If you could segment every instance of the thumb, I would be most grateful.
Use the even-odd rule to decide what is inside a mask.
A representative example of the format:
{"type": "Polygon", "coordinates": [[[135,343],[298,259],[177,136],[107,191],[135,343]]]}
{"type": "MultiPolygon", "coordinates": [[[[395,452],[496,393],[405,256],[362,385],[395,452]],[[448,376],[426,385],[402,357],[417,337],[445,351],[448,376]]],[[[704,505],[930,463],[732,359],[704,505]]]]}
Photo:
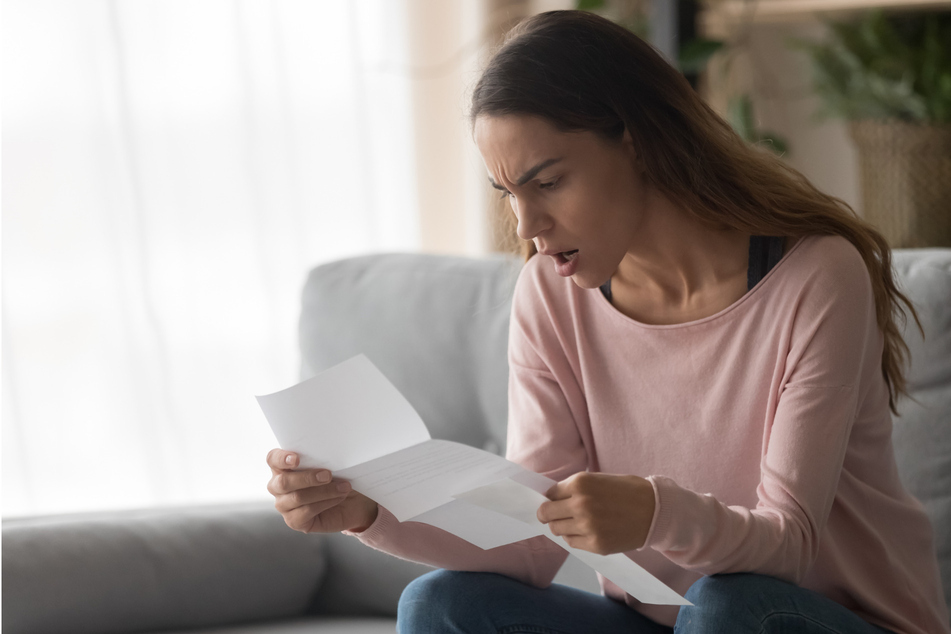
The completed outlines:
{"type": "Polygon", "coordinates": [[[564,480],[553,485],[545,494],[549,499],[555,501],[569,498],[570,496],[567,485],[568,481],[564,480]]]}

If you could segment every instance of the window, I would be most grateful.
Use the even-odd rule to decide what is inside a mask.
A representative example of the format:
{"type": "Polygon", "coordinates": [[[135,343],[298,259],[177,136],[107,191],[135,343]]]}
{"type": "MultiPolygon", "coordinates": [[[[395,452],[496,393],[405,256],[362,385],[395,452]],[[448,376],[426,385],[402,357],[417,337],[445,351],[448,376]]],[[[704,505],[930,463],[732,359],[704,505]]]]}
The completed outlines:
{"type": "Polygon", "coordinates": [[[414,249],[419,245],[409,90],[407,75],[391,71],[406,55],[403,3],[380,0],[346,2],[194,0],[107,1],[13,0],[3,5],[3,514],[12,515],[267,498],[265,452],[276,444],[252,396],[296,382],[298,298],[308,269],[318,263],[366,251],[414,249]]]}

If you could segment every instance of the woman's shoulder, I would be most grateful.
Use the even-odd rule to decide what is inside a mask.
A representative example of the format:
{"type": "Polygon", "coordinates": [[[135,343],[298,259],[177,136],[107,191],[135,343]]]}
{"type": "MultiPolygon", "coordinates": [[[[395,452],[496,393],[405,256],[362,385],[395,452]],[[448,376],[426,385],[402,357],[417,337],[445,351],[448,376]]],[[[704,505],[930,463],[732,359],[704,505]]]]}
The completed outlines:
{"type": "Polygon", "coordinates": [[[831,310],[848,312],[857,320],[862,314],[875,312],[874,290],[869,269],[858,249],[847,239],[838,235],[814,235],[804,237],[794,250],[789,253],[786,269],[779,278],[771,293],[772,297],[794,309],[803,323],[809,322],[810,315],[817,320],[823,320],[831,310]]]}
{"type": "Polygon", "coordinates": [[[859,251],[846,237],[836,234],[815,234],[806,236],[801,239],[801,249],[809,253],[813,261],[822,263],[848,265],[863,264],[859,251]]]}
{"type": "Polygon", "coordinates": [[[869,279],[868,269],[858,249],[845,237],[838,235],[810,235],[802,238],[793,247],[787,255],[787,279],[798,284],[813,284],[838,286],[853,285],[869,279]]]}

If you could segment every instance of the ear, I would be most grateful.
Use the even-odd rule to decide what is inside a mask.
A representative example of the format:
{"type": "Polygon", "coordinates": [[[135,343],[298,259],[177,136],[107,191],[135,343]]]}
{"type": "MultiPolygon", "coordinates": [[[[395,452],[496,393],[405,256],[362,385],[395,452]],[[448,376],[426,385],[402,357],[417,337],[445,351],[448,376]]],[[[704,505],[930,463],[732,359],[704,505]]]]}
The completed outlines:
{"type": "Polygon", "coordinates": [[[635,146],[633,139],[628,129],[626,127],[622,136],[621,142],[624,149],[628,154],[632,163],[639,172],[642,172],[646,169],[644,165],[635,146]]]}

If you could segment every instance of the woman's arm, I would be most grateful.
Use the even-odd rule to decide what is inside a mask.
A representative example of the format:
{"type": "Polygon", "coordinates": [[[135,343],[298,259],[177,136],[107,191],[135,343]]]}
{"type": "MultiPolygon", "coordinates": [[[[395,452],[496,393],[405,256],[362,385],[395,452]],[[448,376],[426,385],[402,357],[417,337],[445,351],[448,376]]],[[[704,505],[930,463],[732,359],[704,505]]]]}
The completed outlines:
{"type": "MultiPolygon", "coordinates": [[[[645,545],[656,550],[681,567],[706,574],[730,572],[755,572],[799,582],[815,561],[819,545],[835,497],[859,403],[871,385],[881,386],[882,336],[877,324],[873,294],[867,270],[857,254],[839,260],[836,270],[819,271],[806,285],[797,306],[786,365],[786,378],[766,441],[755,509],[725,505],[714,498],[685,489],[659,474],[648,478],[654,489],[657,511],[645,545]]],[[[887,421],[887,396],[879,404],[883,420],[887,421]]]]}

